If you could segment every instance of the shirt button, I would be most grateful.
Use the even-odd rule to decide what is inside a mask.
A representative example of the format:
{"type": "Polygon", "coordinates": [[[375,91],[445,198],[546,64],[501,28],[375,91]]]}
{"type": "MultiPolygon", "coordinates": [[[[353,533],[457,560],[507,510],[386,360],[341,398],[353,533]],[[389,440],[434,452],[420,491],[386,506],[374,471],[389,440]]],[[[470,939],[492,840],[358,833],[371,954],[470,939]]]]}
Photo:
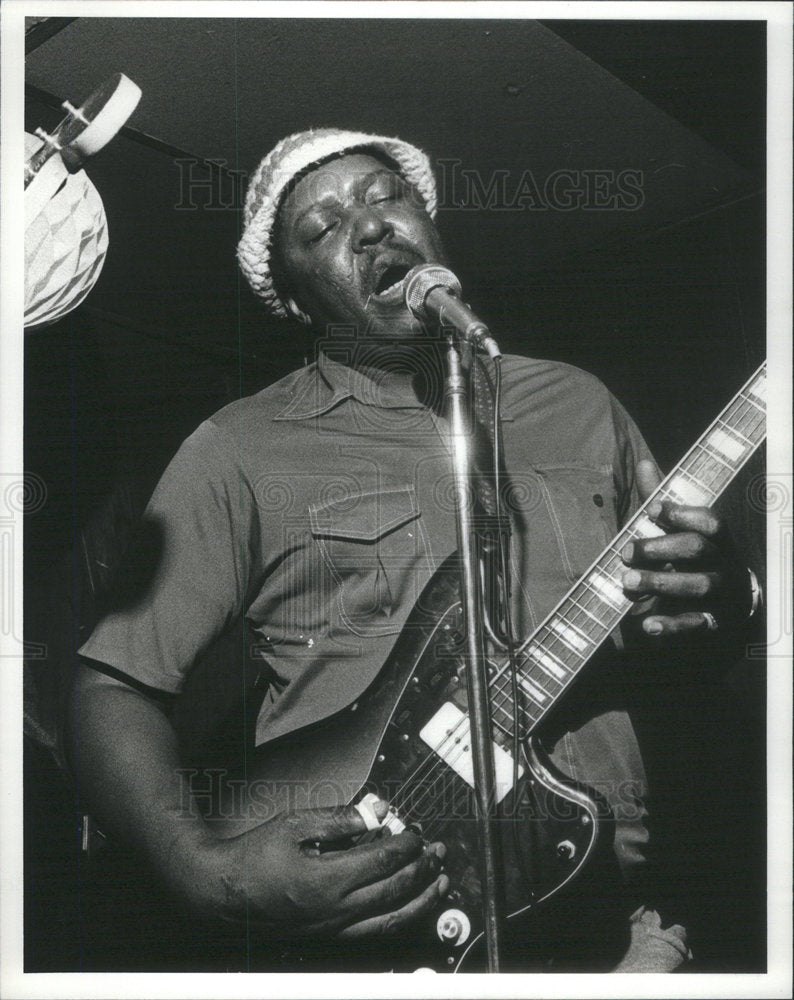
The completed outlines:
{"type": "Polygon", "coordinates": [[[603,507],[603,503],[604,503],[602,494],[597,493],[593,495],[593,500],[594,504],[598,507],[603,507]]]}

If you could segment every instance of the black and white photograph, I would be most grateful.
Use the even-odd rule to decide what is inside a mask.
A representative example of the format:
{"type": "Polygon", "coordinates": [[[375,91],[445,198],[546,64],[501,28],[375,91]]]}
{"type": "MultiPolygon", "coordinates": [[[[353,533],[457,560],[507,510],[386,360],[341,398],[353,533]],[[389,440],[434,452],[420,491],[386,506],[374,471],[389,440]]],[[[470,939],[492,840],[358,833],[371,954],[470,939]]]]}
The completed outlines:
{"type": "Polygon", "coordinates": [[[3,996],[148,996],[791,996],[791,249],[791,6],[782,3],[52,3],[3,0],[3,548],[3,996]]]}

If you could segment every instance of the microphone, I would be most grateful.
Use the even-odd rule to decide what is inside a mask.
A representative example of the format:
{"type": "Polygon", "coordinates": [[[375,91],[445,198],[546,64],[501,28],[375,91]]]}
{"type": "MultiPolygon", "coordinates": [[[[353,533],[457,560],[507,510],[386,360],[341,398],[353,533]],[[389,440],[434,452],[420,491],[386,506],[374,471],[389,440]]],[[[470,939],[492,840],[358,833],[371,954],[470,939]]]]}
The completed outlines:
{"type": "Polygon", "coordinates": [[[452,271],[438,264],[421,264],[411,269],[404,280],[404,295],[406,304],[411,313],[421,321],[435,320],[443,327],[453,327],[463,339],[484,350],[494,359],[502,357],[498,346],[486,326],[461,299],[461,285],[452,271]]]}

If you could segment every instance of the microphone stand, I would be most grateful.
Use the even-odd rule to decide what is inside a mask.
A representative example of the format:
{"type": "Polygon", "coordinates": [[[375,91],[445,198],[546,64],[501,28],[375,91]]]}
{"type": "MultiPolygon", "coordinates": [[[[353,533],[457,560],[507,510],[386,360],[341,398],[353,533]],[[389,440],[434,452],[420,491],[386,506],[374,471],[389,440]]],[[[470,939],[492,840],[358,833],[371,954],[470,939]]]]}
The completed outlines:
{"type": "Polygon", "coordinates": [[[470,406],[472,349],[469,344],[448,335],[445,378],[445,406],[451,434],[458,549],[460,554],[461,596],[464,618],[466,677],[474,776],[474,793],[483,895],[483,912],[488,972],[499,972],[504,922],[503,862],[496,826],[497,799],[493,760],[489,689],[484,644],[483,600],[480,585],[478,537],[474,519],[473,417],[470,406]],[[463,352],[469,363],[464,366],[463,352]]]}

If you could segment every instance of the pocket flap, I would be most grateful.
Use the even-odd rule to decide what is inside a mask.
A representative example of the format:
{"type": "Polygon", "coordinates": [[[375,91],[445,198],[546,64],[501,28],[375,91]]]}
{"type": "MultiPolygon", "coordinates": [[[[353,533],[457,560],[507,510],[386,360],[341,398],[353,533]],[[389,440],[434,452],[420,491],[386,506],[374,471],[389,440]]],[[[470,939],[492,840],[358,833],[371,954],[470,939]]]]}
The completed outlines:
{"type": "Polygon", "coordinates": [[[373,542],[397,528],[419,516],[414,487],[407,486],[396,489],[347,495],[322,504],[310,505],[309,510],[312,533],[316,536],[345,538],[358,541],[373,542]]]}

